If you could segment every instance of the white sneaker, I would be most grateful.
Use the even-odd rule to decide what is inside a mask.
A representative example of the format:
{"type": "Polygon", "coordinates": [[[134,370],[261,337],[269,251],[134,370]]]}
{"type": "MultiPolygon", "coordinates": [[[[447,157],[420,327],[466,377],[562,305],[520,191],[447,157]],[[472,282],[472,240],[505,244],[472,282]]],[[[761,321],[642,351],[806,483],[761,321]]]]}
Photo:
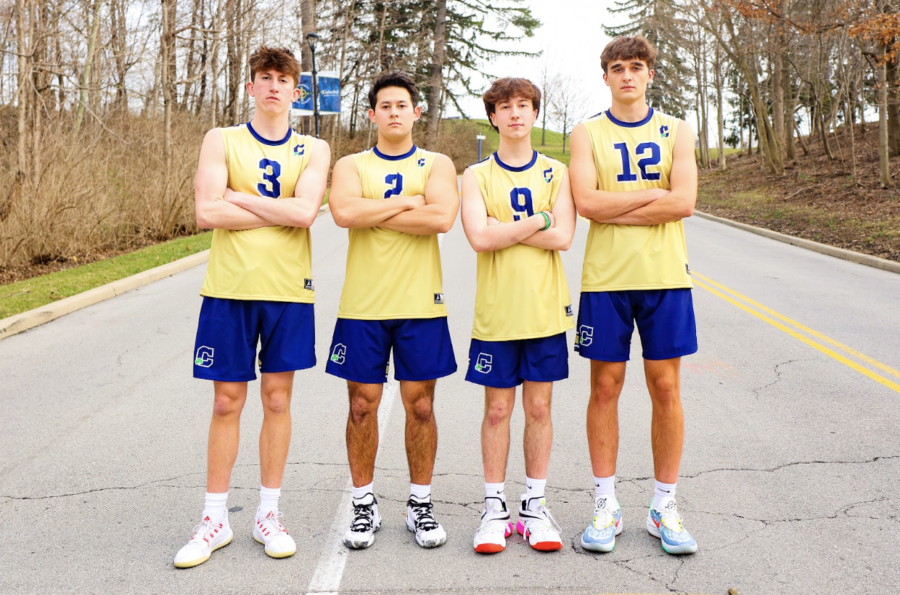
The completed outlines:
{"type": "Polygon", "coordinates": [[[561,530],[546,507],[544,498],[540,498],[536,510],[530,510],[529,505],[534,498],[528,500],[523,494],[521,501],[516,528],[518,533],[524,537],[533,549],[541,551],[554,551],[562,549],[562,544],[560,535],[561,530]]]}
{"type": "Polygon", "coordinates": [[[343,543],[348,547],[354,549],[362,549],[367,548],[373,544],[375,539],[374,533],[381,527],[381,518],[378,511],[377,502],[373,494],[369,493],[359,499],[353,499],[354,517],[349,528],[345,532],[343,536],[343,543]]]}
{"type": "Polygon", "coordinates": [[[212,552],[232,542],[233,533],[228,523],[227,514],[223,519],[212,521],[209,516],[204,517],[200,524],[193,528],[194,533],[190,541],[178,551],[174,559],[174,565],[178,568],[189,568],[201,564],[209,559],[212,552]]]}
{"type": "Polygon", "coordinates": [[[416,542],[423,548],[434,548],[446,543],[447,535],[444,529],[436,520],[433,513],[433,506],[430,495],[422,499],[417,498],[411,495],[407,503],[408,511],[406,523],[408,530],[415,533],[416,542]]]}
{"type": "Polygon", "coordinates": [[[257,510],[253,535],[256,541],[265,545],[265,553],[272,558],[286,558],[296,553],[296,543],[278,519],[284,514],[279,511],[270,511],[265,515],[261,515],[261,511],[257,510]]]}
{"type": "Polygon", "coordinates": [[[500,498],[488,497],[485,501],[485,509],[481,518],[481,524],[476,532],[474,540],[474,548],[476,552],[485,554],[496,553],[504,550],[506,546],[506,538],[512,534],[513,528],[505,501],[500,498]]]}

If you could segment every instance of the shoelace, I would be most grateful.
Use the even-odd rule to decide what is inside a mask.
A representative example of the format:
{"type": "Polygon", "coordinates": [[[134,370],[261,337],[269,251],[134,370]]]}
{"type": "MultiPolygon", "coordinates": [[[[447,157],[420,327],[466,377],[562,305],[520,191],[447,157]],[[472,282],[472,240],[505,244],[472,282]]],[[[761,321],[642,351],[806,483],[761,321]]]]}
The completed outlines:
{"type": "Polygon", "coordinates": [[[350,528],[355,532],[367,532],[372,529],[374,522],[374,507],[375,502],[367,504],[353,504],[354,512],[354,518],[350,528]]]}
{"type": "Polygon", "coordinates": [[[193,528],[194,533],[190,541],[198,543],[202,541],[208,544],[211,542],[214,537],[217,530],[223,528],[223,523],[214,523],[209,517],[205,517],[198,525],[193,528]]]}
{"type": "Polygon", "coordinates": [[[614,524],[615,520],[614,514],[606,508],[602,508],[595,508],[594,513],[594,517],[592,521],[593,525],[596,529],[603,529],[614,524]]]}
{"type": "Polygon", "coordinates": [[[681,532],[683,529],[683,516],[675,510],[658,510],[660,517],[660,524],[666,526],[667,528],[676,532],[681,532]]]}
{"type": "Polygon", "coordinates": [[[288,533],[279,520],[283,515],[283,511],[278,511],[276,512],[269,512],[263,519],[257,519],[262,524],[268,526],[270,533],[276,534],[286,534],[288,533]]]}
{"type": "Polygon", "coordinates": [[[532,524],[539,524],[553,529],[558,533],[562,533],[561,528],[554,519],[548,508],[544,505],[540,505],[536,511],[527,510],[529,513],[536,516],[529,516],[524,519],[524,523],[530,532],[532,524]]]}
{"type": "Polygon", "coordinates": [[[439,525],[436,520],[433,513],[433,505],[430,501],[422,502],[417,501],[410,498],[407,504],[412,510],[415,520],[416,527],[424,531],[429,531],[438,528],[439,525]]]}

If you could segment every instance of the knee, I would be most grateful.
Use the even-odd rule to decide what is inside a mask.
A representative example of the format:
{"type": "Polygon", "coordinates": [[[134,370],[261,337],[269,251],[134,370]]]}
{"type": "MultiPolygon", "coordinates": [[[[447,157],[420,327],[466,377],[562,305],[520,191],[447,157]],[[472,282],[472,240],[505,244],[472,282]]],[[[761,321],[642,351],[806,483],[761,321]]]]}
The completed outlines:
{"type": "Polygon", "coordinates": [[[511,416],[512,408],[511,404],[504,402],[497,401],[489,404],[487,408],[485,417],[487,422],[490,426],[497,426],[507,422],[511,416]]]}
{"type": "Polygon", "coordinates": [[[680,392],[677,383],[670,379],[666,378],[655,379],[650,382],[654,408],[664,410],[671,410],[680,406],[680,392]]]}
{"type": "Polygon", "coordinates": [[[551,418],[551,405],[549,400],[541,399],[535,399],[528,403],[525,409],[526,418],[533,423],[548,423],[551,418]]]}
{"type": "Polygon", "coordinates": [[[431,420],[433,416],[432,399],[425,397],[414,400],[407,408],[407,415],[415,421],[419,423],[425,423],[431,420]]]}
{"type": "Polygon", "coordinates": [[[215,394],[213,414],[216,417],[226,417],[239,414],[242,408],[244,400],[243,395],[227,393],[228,392],[220,392],[215,394]]]}
{"type": "Polygon", "coordinates": [[[363,422],[371,416],[375,414],[376,408],[373,402],[359,394],[350,394],[350,410],[349,415],[351,423],[358,424],[363,422]]]}
{"type": "Polygon", "coordinates": [[[283,415],[290,413],[290,406],[291,394],[286,390],[282,389],[278,389],[269,392],[263,401],[264,405],[264,414],[269,415],[283,415]]]}
{"type": "Polygon", "coordinates": [[[610,405],[616,403],[621,389],[621,383],[614,378],[602,378],[593,383],[591,394],[591,400],[600,405],[610,405]]]}

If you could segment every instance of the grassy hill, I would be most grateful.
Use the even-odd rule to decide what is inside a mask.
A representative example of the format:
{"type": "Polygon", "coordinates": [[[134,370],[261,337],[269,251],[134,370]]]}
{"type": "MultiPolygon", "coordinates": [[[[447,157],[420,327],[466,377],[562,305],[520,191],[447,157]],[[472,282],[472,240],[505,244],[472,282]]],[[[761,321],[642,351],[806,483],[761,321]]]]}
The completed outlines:
{"type": "MultiPolygon", "coordinates": [[[[566,138],[566,150],[565,155],[562,151],[563,141],[563,137],[562,133],[546,130],[545,143],[544,147],[541,144],[542,129],[536,126],[532,129],[531,136],[532,144],[534,149],[567,165],[569,164],[569,153],[568,138],[566,138]]],[[[473,120],[479,127],[484,135],[487,137],[482,146],[482,159],[486,157],[492,152],[496,150],[499,144],[499,134],[492,128],[487,120],[473,120]]]]}

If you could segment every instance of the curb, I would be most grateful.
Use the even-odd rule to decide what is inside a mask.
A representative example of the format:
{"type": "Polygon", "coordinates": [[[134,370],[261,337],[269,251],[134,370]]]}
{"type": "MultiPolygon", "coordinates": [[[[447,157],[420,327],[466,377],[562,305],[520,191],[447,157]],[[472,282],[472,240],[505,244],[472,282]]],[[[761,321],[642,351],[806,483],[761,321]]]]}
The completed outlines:
{"type": "Polygon", "coordinates": [[[772,239],[830,256],[855,263],[864,265],[894,273],[900,274],[900,263],[840,248],[801,238],[796,237],[711,215],[695,210],[694,215],[719,223],[757,234],[772,239]]]}
{"type": "MultiPolygon", "coordinates": [[[[208,261],[210,249],[136,274],[46,305],[0,320],[0,341],[14,335],[46,323],[81,309],[120,295],[126,292],[187,270],[208,261]]],[[[329,211],[327,203],[320,208],[319,214],[329,211]]]]}

